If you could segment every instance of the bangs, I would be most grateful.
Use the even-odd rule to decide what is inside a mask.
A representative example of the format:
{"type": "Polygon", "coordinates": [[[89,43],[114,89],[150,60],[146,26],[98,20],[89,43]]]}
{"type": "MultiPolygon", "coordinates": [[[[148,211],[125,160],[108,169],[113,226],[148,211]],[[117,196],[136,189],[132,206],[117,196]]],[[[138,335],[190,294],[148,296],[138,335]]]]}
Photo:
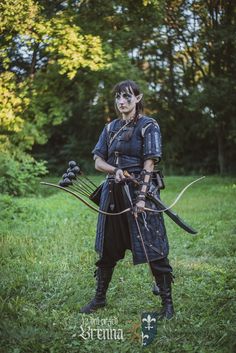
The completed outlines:
{"type": "Polygon", "coordinates": [[[139,88],[135,82],[131,80],[127,80],[119,83],[114,87],[113,92],[114,95],[118,93],[119,94],[125,91],[135,95],[136,96],[140,94],[139,88]]]}

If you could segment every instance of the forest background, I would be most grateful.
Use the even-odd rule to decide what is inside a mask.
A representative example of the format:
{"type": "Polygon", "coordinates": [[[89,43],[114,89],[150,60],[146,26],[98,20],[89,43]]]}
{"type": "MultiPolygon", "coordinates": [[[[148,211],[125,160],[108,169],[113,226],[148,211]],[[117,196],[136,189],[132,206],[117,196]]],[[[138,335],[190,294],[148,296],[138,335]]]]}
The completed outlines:
{"type": "Polygon", "coordinates": [[[153,343],[144,350],[148,353],[232,353],[236,351],[235,330],[236,294],[235,268],[236,250],[235,204],[236,110],[236,38],[235,34],[236,8],[234,0],[107,0],[0,0],[0,240],[1,248],[0,323],[1,353],[35,353],[142,352],[140,322],[142,311],[157,311],[161,301],[152,294],[147,265],[133,266],[131,252],[117,267],[108,294],[108,306],[97,314],[99,318],[117,317],[120,326],[124,331],[124,341],[108,340],[82,340],[80,336],[82,317],[79,311],[91,298],[95,283],[94,272],[97,255],[93,249],[97,217],[77,200],[53,189],[39,185],[42,179],[56,183],[67,167],[69,160],[76,160],[97,186],[105,175],[95,173],[91,152],[104,125],[116,117],[112,89],[117,82],[129,78],[138,82],[145,96],[145,114],[156,119],[161,128],[163,140],[163,161],[159,164],[166,176],[166,187],[161,197],[167,205],[171,204],[179,191],[196,177],[204,174],[208,177],[190,190],[174,209],[183,219],[198,231],[197,236],[191,237],[166,216],[165,220],[170,244],[170,260],[174,270],[175,279],[173,294],[176,315],[171,321],[158,323],[158,333],[153,343]]]}
{"type": "Polygon", "coordinates": [[[162,167],[167,174],[235,174],[235,165],[236,63],[235,26],[236,12],[234,1],[206,0],[129,0],[117,1],[83,0],[44,0],[40,1],[28,0],[2,0],[0,4],[1,58],[0,69],[0,191],[20,196],[32,190],[35,178],[49,172],[57,175],[66,168],[68,160],[76,159],[88,173],[93,170],[91,151],[104,125],[115,117],[112,89],[116,82],[129,78],[138,82],[145,96],[145,114],[155,118],[160,125],[163,137],[163,157],[162,167]]]}

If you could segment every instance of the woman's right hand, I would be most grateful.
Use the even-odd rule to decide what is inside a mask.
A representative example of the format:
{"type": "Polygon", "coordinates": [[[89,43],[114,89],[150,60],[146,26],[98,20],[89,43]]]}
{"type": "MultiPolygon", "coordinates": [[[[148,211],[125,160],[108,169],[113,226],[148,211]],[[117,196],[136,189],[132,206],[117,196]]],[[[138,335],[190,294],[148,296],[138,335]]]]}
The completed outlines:
{"type": "Polygon", "coordinates": [[[115,178],[115,182],[118,183],[123,180],[125,179],[125,177],[123,173],[123,170],[121,169],[117,169],[115,175],[114,174],[115,178]]]}

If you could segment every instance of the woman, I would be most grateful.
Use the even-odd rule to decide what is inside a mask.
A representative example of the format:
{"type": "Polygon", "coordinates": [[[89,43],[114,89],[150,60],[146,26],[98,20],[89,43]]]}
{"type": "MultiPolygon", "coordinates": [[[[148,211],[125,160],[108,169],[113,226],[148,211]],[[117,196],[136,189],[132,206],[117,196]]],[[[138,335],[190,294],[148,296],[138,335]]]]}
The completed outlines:
{"type": "Polygon", "coordinates": [[[95,248],[100,257],[96,264],[97,287],[95,297],[85,306],[81,309],[81,313],[91,313],[106,305],[106,292],[112,277],[113,270],[119,260],[124,258],[126,249],[130,249],[132,252],[134,265],[149,262],[154,277],[162,300],[162,308],[159,317],[169,319],[173,316],[174,312],[171,294],[172,270],[167,257],[169,249],[162,213],[143,212],[145,207],[156,209],[156,205],[147,198],[147,192],[157,198],[159,197],[154,168],[155,163],[159,162],[161,158],[161,139],[159,127],[155,120],[142,115],[143,106],[142,101],[142,95],[136,83],[130,80],[126,80],[117,84],[114,89],[115,97],[115,107],[119,117],[105,126],[93,151],[96,169],[108,175],[103,187],[100,202],[100,208],[105,211],[117,213],[130,206],[129,195],[138,213],[137,219],[140,231],[131,211],[117,216],[104,216],[99,213],[95,248]],[[124,186],[127,171],[135,180],[139,180],[138,184],[132,182],[128,183],[128,196],[124,186]],[[140,237],[140,232],[144,242],[140,237]]]}

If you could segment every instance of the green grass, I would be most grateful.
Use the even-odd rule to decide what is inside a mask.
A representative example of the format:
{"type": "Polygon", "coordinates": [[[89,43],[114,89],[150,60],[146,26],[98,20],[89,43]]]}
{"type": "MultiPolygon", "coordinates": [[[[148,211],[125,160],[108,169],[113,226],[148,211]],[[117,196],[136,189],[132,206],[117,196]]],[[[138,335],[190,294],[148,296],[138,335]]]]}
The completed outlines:
{"type": "MultiPolygon", "coordinates": [[[[1,351],[5,353],[46,352],[54,353],[117,352],[198,353],[225,353],[234,352],[236,345],[235,336],[236,328],[235,315],[236,311],[235,298],[235,266],[236,234],[235,211],[236,182],[231,178],[208,177],[188,190],[175,209],[178,214],[199,231],[197,236],[190,235],[180,229],[169,219],[165,217],[170,243],[170,259],[176,277],[173,292],[176,315],[171,321],[159,322],[157,338],[151,345],[143,350],[140,345],[140,323],[141,313],[145,311],[155,311],[159,306],[159,299],[152,294],[150,278],[147,265],[133,266],[131,252],[126,252],[126,258],[117,265],[108,293],[108,306],[89,317],[103,319],[117,318],[118,322],[114,327],[123,329],[124,340],[84,340],[80,337],[82,320],[79,308],[90,300],[94,293],[95,281],[93,277],[94,266],[97,256],[94,251],[94,241],[97,216],[73,197],[57,190],[41,186],[37,196],[25,198],[12,198],[5,196],[0,197],[1,260],[1,351]]],[[[162,193],[162,198],[167,204],[171,202],[182,187],[195,178],[191,177],[167,177],[166,182],[167,187],[162,193]]],[[[102,179],[94,177],[97,182],[102,179]]]]}

